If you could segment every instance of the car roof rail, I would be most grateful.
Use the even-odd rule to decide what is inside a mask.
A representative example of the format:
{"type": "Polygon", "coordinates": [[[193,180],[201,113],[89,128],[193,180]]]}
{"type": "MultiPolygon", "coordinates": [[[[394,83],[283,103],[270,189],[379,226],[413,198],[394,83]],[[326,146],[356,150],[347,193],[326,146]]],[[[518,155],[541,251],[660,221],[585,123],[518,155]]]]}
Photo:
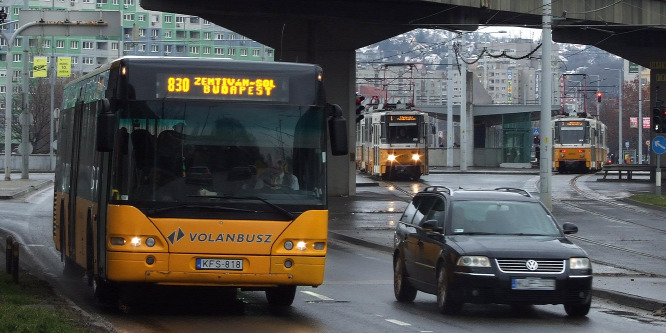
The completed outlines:
{"type": "Polygon", "coordinates": [[[523,189],[508,187],[499,187],[494,189],[497,191],[500,191],[516,193],[520,194],[526,197],[532,197],[532,195],[530,193],[523,189]]]}
{"type": "Polygon", "coordinates": [[[424,188],[422,192],[445,192],[449,194],[451,194],[451,189],[445,186],[429,186],[425,188],[424,188]]]}

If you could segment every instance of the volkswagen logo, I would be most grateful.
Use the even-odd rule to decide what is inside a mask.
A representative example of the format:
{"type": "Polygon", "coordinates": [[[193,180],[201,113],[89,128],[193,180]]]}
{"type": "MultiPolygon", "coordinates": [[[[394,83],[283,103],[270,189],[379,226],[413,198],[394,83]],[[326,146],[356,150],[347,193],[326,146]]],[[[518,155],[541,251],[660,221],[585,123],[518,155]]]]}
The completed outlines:
{"type": "Polygon", "coordinates": [[[538,263],[534,260],[528,260],[525,265],[528,270],[531,271],[536,271],[538,268],[538,263]]]}

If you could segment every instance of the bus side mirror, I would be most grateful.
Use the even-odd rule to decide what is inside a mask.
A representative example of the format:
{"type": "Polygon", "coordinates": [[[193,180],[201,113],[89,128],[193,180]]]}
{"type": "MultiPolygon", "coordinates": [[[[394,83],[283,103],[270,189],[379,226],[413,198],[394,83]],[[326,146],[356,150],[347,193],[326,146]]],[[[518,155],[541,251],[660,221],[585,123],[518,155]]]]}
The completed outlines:
{"type": "Polygon", "coordinates": [[[340,106],[336,104],[328,104],[326,108],[329,116],[330,117],[328,121],[332,155],[336,156],[348,154],[347,127],[346,119],[342,115],[342,110],[340,106]]]}
{"type": "Polygon", "coordinates": [[[97,117],[96,140],[96,147],[99,152],[110,152],[113,150],[114,142],[114,138],[116,130],[116,119],[115,114],[111,112],[109,100],[104,98],[101,102],[101,110],[97,117]]]}

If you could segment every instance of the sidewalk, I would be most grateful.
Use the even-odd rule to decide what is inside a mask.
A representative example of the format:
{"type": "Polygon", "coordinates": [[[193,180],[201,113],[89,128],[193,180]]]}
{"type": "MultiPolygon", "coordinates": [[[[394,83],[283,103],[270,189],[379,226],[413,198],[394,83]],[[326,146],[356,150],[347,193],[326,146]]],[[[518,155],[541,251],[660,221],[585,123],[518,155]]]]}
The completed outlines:
{"type": "Polygon", "coordinates": [[[11,180],[8,181],[4,180],[4,175],[0,180],[0,200],[6,200],[16,198],[36,190],[49,186],[54,182],[50,179],[33,178],[27,179],[20,179],[21,174],[11,174],[11,180]]]}
{"type": "MultiPolygon", "coordinates": [[[[374,180],[365,175],[357,175],[357,190],[355,196],[343,197],[330,197],[329,202],[329,234],[331,238],[340,240],[372,248],[389,253],[393,251],[393,227],[407,204],[404,198],[377,184],[374,180]]],[[[666,316],[666,276],[650,276],[621,268],[608,266],[593,262],[594,277],[593,284],[593,296],[606,299],[622,305],[653,311],[655,315],[666,316]]],[[[470,173],[480,173],[484,174],[501,173],[520,173],[522,170],[496,170],[480,168],[466,171],[470,173]]],[[[454,168],[441,168],[434,172],[449,173],[460,173],[454,168]]],[[[529,174],[535,173],[535,169],[525,169],[521,172],[529,174]]]]}
{"type": "MultiPolygon", "coordinates": [[[[331,238],[341,240],[391,253],[393,249],[393,229],[407,203],[405,195],[378,185],[376,181],[364,175],[357,175],[356,180],[357,191],[355,196],[329,197],[329,232],[331,238]]],[[[653,311],[655,315],[666,316],[666,276],[649,276],[620,268],[593,263],[595,276],[593,282],[593,295],[627,306],[653,311]]],[[[51,185],[52,178],[46,177],[31,179],[17,179],[21,176],[13,173],[11,181],[0,180],[0,199],[12,199],[51,185]]],[[[495,170],[481,168],[471,169],[466,172],[487,174],[494,173],[535,173],[534,169],[495,170]]],[[[456,168],[440,168],[437,172],[456,173],[456,168]]],[[[0,239],[5,239],[6,233],[0,229],[0,239]]]]}

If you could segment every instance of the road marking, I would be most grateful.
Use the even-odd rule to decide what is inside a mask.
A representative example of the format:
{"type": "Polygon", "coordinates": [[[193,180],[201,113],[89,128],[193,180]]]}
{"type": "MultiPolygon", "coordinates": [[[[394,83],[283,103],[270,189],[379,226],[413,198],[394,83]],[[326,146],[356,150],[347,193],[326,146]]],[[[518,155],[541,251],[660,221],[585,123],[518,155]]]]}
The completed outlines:
{"type": "Polygon", "coordinates": [[[401,326],[411,326],[411,324],[394,319],[384,319],[387,321],[394,324],[401,326]]]}
{"type": "Polygon", "coordinates": [[[302,293],[321,299],[319,300],[328,301],[333,301],[335,300],[326,296],[322,295],[309,291],[301,291],[302,293]]]}

